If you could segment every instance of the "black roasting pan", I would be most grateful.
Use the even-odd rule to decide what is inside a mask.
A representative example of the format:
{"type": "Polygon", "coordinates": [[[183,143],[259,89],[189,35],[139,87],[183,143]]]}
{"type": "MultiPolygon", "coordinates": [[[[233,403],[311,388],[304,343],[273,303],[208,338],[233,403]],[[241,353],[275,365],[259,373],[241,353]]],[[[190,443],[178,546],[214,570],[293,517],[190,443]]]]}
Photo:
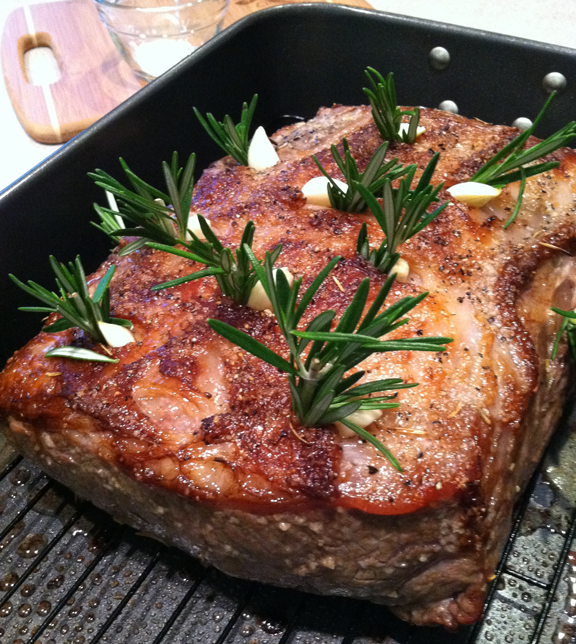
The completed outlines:
{"type": "MultiPolygon", "coordinates": [[[[161,180],[160,162],[176,150],[186,155],[195,150],[201,170],[221,155],[194,119],[191,107],[237,118],[242,102],[259,93],[256,125],[264,124],[269,132],[291,118],[311,118],[321,105],[363,103],[364,70],[369,64],[384,73],[394,71],[400,103],[435,107],[450,99],[464,116],[510,125],[519,117],[534,118],[548,95],[547,77],[551,73],[562,74],[566,81],[538,135],[545,136],[574,118],[576,110],[576,51],[569,49],[404,17],[331,5],[305,4],[277,7],[250,16],[230,28],[112,112],[0,194],[0,365],[40,327],[40,319],[15,309],[31,302],[7,279],[8,272],[49,285],[53,283],[48,266],[50,253],[65,262],[80,253],[87,269],[95,269],[108,254],[110,242],[89,223],[95,218],[91,204],[103,198],[85,174],[98,167],[119,176],[118,156],[123,156],[136,172],[153,183],[161,180]],[[430,51],[442,46],[450,53],[450,65],[440,70],[431,62],[430,51]]],[[[150,643],[343,644],[388,644],[576,641],[571,633],[569,581],[576,501],[572,476],[571,421],[569,415],[519,506],[516,522],[490,593],[483,623],[452,635],[440,629],[414,628],[396,619],[386,609],[361,602],[315,597],[231,579],[111,521],[105,514],[80,501],[0,443],[0,644],[112,642],[150,643]]]]}

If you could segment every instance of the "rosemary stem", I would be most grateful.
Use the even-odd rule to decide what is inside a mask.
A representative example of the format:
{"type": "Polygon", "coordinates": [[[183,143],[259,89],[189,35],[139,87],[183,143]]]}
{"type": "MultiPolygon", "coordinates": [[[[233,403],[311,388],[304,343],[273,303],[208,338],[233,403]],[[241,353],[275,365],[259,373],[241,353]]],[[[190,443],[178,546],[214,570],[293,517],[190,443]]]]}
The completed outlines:
{"type": "Polygon", "coordinates": [[[322,367],[322,363],[318,358],[314,358],[311,363],[309,371],[304,368],[300,372],[302,387],[301,399],[305,408],[308,408],[312,403],[319,379],[320,379],[320,374],[322,367]]]}

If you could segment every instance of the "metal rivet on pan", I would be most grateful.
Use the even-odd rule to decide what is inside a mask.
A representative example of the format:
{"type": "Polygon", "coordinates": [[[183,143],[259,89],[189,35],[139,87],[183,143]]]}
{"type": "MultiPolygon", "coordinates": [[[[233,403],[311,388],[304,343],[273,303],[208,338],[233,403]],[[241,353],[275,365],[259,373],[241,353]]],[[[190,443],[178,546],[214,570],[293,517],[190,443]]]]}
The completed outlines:
{"type": "Polygon", "coordinates": [[[443,70],[447,68],[450,62],[450,55],[447,49],[439,46],[432,49],[429,54],[429,62],[432,67],[437,70],[443,70]]]}
{"type": "Polygon", "coordinates": [[[525,130],[529,128],[533,125],[533,122],[529,119],[525,117],[519,117],[511,124],[521,130],[525,130]]]}
{"type": "Polygon", "coordinates": [[[567,83],[566,77],[562,74],[558,72],[551,72],[546,75],[543,79],[542,85],[544,89],[550,93],[555,90],[560,91],[565,90],[567,83]]]}
{"type": "Polygon", "coordinates": [[[456,103],[450,100],[445,100],[438,105],[439,109],[450,112],[454,114],[458,114],[458,107],[456,103]]]}

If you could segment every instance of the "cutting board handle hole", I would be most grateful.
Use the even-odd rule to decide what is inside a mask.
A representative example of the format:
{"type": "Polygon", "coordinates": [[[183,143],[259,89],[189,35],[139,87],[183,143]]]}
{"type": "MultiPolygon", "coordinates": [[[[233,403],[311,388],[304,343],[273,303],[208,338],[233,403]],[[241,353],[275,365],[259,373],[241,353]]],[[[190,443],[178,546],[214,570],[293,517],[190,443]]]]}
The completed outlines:
{"type": "Polygon", "coordinates": [[[21,37],[18,42],[18,49],[20,64],[24,78],[28,84],[35,86],[49,85],[58,81],[61,77],[61,72],[59,63],[53,49],[52,40],[49,34],[44,32],[37,32],[33,34],[27,34],[21,37]]]}

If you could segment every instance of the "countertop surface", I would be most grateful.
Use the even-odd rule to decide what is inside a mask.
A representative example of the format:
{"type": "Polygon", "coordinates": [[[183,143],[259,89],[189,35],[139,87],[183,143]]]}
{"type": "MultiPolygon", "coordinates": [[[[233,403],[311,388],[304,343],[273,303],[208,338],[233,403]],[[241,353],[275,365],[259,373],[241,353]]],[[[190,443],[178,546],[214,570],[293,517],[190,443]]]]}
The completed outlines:
{"type": "MultiPolygon", "coordinates": [[[[370,4],[378,10],[470,27],[569,47],[576,48],[576,3],[563,0],[507,0],[503,2],[488,2],[480,0],[369,0],[370,4]]],[[[0,137],[0,191],[55,151],[59,147],[41,144],[28,137],[14,113],[3,78],[0,82],[0,113],[3,125],[0,137]]],[[[34,4],[39,0],[0,0],[0,29],[4,26],[5,21],[10,12],[24,4],[34,4]]]]}

